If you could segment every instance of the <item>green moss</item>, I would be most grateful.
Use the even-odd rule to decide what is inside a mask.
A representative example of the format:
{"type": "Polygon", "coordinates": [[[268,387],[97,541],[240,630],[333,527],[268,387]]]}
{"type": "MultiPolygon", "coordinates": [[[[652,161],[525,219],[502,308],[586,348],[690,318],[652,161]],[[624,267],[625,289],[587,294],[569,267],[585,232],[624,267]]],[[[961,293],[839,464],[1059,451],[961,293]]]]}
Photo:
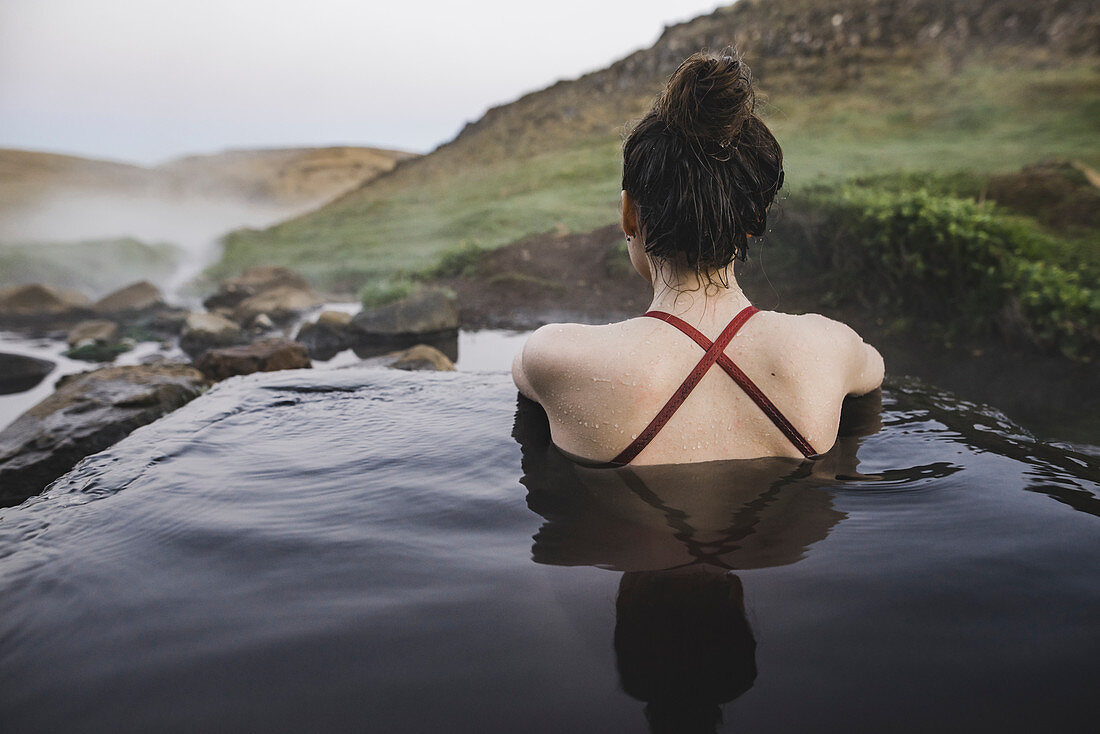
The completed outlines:
{"type": "Polygon", "coordinates": [[[362,287],[359,293],[360,300],[364,307],[376,307],[400,300],[409,296],[416,290],[417,285],[405,277],[393,277],[388,279],[370,280],[362,287]]]}
{"type": "Polygon", "coordinates": [[[992,204],[921,189],[906,191],[872,188],[858,182],[832,187],[820,187],[791,203],[789,220],[775,233],[812,262],[836,300],[857,300],[889,314],[900,314],[931,324],[945,339],[982,331],[998,332],[1010,340],[1022,336],[1037,347],[1086,362],[1100,354],[1100,334],[1092,326],[1100,321],[1100,294],[1095,287],[1100,266],[1094,249],[1091,260],[1078,259],[1075,248],[1023,218],[1006,215],[992,204]]]}
{"type": "Polygon", "coordinates": [[[67,350],[64,355],[71,359],[92,362],[111,362],[119,355],[128,351],[132,348],[132,344],[122,342],[106,344],[102,343],[86,344],[67,350]]]}
{"type": "Polygon", "coordinates": [[[440,256],[436,265],[425,272],[424,276],[431,278],[443,278],[467,276],[472,276],[477,273],[485,253],[486,249],[475,241],[467,240],[457,247],[443,252],[440,256]]]}

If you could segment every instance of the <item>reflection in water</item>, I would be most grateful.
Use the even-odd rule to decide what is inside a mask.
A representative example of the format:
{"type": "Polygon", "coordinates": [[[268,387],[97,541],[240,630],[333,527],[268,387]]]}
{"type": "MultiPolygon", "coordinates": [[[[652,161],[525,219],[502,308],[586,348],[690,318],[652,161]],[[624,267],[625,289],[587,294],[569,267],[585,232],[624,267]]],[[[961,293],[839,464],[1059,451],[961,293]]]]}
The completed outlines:
{"type": "Polygon", "coordinates": [[[617,596],[614,646],[622,690],[646,704],[645,715],[652,732],[713,732],[722,720],[721,704],[733,700],[752,687],[756,677],[755,640],[745,616],[742,584],[736,575],[705,565],[653,572],[630,572],[623,575],[617,596]]]}
{"type": "Polygon", "coordinates": [[[881,393],[847,404],[838,441],[828,455],[813,463],[779,458],[611,469],[586,467],[572,461],[552,445],[546,415],[538,405],[520,396],[513,433],[522,450],[523,485],[528,489],[527,505],[546,520],[535,536],[531,554],[537,563],[571,566],[588,565],[624,572],[616,603],[615,650],[621,685],[626,693],[646,703],[645,714],[652,732],[714,732],[721,721],[721,705],[748,691],[756,678],[755,639],[746,619],[741,581],[732,571],[786,565],[802,559],[809,546],[823,539],[845,515],[832,507],[832,497],[822,486],[844,479],[859,478],[857,452],[860,438],[880,429],[881,393]]]}

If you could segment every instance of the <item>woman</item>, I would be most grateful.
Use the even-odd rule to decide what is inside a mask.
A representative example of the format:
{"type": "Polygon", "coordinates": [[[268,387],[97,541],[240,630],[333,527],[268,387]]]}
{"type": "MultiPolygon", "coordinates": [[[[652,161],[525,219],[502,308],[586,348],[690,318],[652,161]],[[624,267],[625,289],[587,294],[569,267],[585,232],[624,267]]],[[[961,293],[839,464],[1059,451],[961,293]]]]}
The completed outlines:
{"type": "Polygon", "coordinates": [[[826,452],[835,442],[844,398],[878,389],[885,373],[881,356],[849,327],[816,314],[796,316],[754,309],[736,283],[733,261],[745,258],[750,238],[766,232],[767,211],[783,181],[782,150],[757,114],[749,69],[729,48],[721,54],[699,53],[687,59],[673,75],[663,93],[624,142],[622,223],[633,268],[654,287],[651,310],[644,316],[609,325],[550,324],[534,332],[513,364],[513,377],[522,395],[540,403],[547,413],[555,445],[575,458],[612,465],[677,463],[772,456],[812,458],[826,452]]]}

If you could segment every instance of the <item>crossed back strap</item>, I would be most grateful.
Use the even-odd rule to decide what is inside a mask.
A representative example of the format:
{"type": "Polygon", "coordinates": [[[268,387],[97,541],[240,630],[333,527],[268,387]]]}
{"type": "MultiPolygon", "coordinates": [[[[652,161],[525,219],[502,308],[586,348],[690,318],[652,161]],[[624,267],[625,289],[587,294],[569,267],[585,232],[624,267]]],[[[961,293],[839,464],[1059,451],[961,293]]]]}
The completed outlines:
{"type": "Polygon", "coordinates": [[[806,458],[814,458],[817,454],[809,443],[752,381],[723,351],[744,324],[759,310],[750,305],[736,315],[713,342],[692,326],[678,317],[661,311],[649,311],[644,316],[659,319],[675,327],[692,339],[706,351],[695,367],[658,413],[630,445],[608,463],[614,466],[621,466],[629,463],[648,445],[675,413],[698,384],[709,369],[716,363],[740,386],[753,401],[806,458]]]}

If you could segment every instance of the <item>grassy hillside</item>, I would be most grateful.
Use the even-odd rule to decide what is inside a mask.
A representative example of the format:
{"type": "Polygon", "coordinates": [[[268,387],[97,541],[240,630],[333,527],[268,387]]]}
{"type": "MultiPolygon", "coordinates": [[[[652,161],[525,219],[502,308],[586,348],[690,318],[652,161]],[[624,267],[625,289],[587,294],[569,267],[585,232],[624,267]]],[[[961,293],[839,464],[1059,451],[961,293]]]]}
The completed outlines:
{"type": "MultiPolygon", "coordinates": [[[[1069,157],[1100,168],[1100,141],[1095,130],[1100,114],[1100,66],[1095,57],[1051,61],[1045,54],[993,49],[954,65],[942,55],[930,54],[918,63],[886,61],[864,67],[859,80],[813,94],[800,89],[799,76],[782,70],[760,81],[767,100],[764,110],[786,152],[789,194],[795,197],[804,186],[887,170],[1005,172],[1047,157],[1069,157]]],[[[276,263],[298,268],[321,286],[344,291],[406,271],[416,272],[432,266],[445,253],[471,241],[491,249],[529,234],[557,229],[584,230],[617,220],[621,133],[629,117],[639,115],[649,99],[641,98],[632,109],[610,111],[602,134],[591,121],[577,134],[555,131],[534,139],[523,151],[501,152],[511,138],[481,140],[486,134],[464,137],[312,213],[263,231],[238,231],[225,238],[225,254],[213,273],[222,276],[257,263],[276,263]]]]}

